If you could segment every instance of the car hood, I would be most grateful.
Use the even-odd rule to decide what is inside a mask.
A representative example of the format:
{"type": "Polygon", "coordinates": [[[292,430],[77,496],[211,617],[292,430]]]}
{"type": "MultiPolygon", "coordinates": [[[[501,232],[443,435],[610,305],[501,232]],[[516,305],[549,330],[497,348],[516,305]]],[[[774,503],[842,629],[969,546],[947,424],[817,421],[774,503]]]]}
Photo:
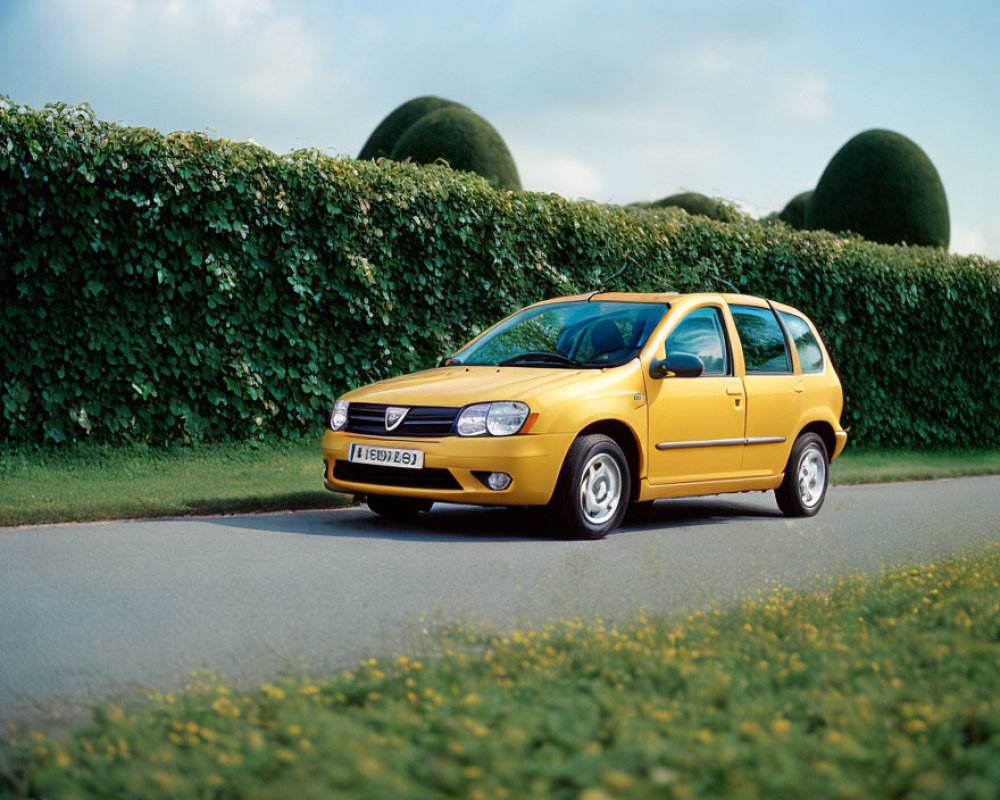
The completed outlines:
{"type": "Polygon", "coordinates": [[[393,378],[353,390],[342,398],[351,402],[366,402],[410,406],[439,406],[458,407],[478,402],[505,400],[519,400],[530,403],[542,393],[569,384],[580,387],[594,380],[599,380],[604,372],[599,369],[574,369],[519,367],[473,366],[458,366],[438,368],[393,378]]]}

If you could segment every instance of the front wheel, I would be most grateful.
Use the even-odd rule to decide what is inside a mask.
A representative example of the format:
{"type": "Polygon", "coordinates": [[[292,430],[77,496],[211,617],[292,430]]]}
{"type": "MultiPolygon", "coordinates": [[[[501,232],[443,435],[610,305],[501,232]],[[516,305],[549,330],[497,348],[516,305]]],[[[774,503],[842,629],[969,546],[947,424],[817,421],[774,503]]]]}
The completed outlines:
{"type": "Polygon", "coordinates": [[[775,492],[777,503],[781,511],[788,517],[806,517],[815,515],[823,504],[829,483],[829,461],[825,445],[821,437],[813,433],[806,433],[797,438],[792,448],[781,485],[775,492]]]}
{"type": "Polygon", "coordinates": [[[412,521],[420,511],[429,511],[432,506],[432,501],[413,498],[388,496],[384,495],[369,495],[367,499],[367,505],[371,511],[383,517],[397,521],[412,521]]]}
{"type": "Polygon", "coordinates": [[[601,539],[620,524],[628,506],[631,489],[630,473],[622,450],[614,440],[602,433],[578,437],[571,446],[563,465],[550,506],[554,526],[570,538],[601,539]]]}

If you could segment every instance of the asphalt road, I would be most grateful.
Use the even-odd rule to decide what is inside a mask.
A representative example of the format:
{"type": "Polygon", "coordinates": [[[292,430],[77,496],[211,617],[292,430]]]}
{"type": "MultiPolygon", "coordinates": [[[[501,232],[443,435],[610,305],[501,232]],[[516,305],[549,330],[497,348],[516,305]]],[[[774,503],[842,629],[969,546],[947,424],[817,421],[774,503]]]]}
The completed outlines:
{"type": "Polygon", "coordinates": [[[875,573],[897,564],[973,550],[1000,539],[1000,476],[832,489],[818,518],[791,521],[779,516],[771,493],[658,502],[649,521],[626,527],[600,542],[551,541],[535,533],[538,517],[524,512],[440,506],[413,525],[387,523],[363,508],[248,516],[170,519],[0,529],[0,720],[79,714],[91,704],[145,685],[169,690],[183,684],[192,668],[208,668],[244,683],[266,680],[285,670],[322,672],[356,663],[360,658],[421,650],[433,639],[420,631],[442,620],[485,621],[504,629],[577,616],[627,621],[641,610],[674,610],[726,605],[776,585],[825,589],[831,577],[849,573],[875,573]]]}

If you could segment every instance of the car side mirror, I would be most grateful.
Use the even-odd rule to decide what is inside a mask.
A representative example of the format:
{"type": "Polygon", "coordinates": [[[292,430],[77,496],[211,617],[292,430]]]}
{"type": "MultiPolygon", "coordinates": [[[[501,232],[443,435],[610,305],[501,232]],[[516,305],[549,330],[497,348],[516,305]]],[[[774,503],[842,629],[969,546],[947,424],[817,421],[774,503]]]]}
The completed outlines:
{"type": "Polygon", "coordinates": [[[692,355],[679,353],[667,355],[665,359],[654,359],[650,365],[649,372],[650,377],[654,379],[661,379],[672,376],[684,378],[699,377],[704,371],[704,365],[699,357],[692,355]]]}

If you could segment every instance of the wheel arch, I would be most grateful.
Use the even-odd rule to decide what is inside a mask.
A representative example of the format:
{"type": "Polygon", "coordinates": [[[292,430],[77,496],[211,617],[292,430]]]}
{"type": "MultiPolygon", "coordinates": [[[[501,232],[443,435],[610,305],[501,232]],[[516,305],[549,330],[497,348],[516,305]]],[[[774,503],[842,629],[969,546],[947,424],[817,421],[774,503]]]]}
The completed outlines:
{"type": "Polygon", "coordinates": [[[642,449],[635,431],[627,424],[619,420],[613,419],[606,419],[590,423],[578,433],[577,437],[592,434],[603,434],[614,440],[624,453],[630,474],[630,500],[634,502],[638,497],[643,466],[642,449]]]}
{"type": "Polygon", "coordinates": [[[836,442],[835,429],[829,422],[822,420],[815,420],[802,427],[796,437],[796,439],[806,433],[816,433],[823,441],[827,451],[827,459],[831,459],[836,447],[836,442]]]}

